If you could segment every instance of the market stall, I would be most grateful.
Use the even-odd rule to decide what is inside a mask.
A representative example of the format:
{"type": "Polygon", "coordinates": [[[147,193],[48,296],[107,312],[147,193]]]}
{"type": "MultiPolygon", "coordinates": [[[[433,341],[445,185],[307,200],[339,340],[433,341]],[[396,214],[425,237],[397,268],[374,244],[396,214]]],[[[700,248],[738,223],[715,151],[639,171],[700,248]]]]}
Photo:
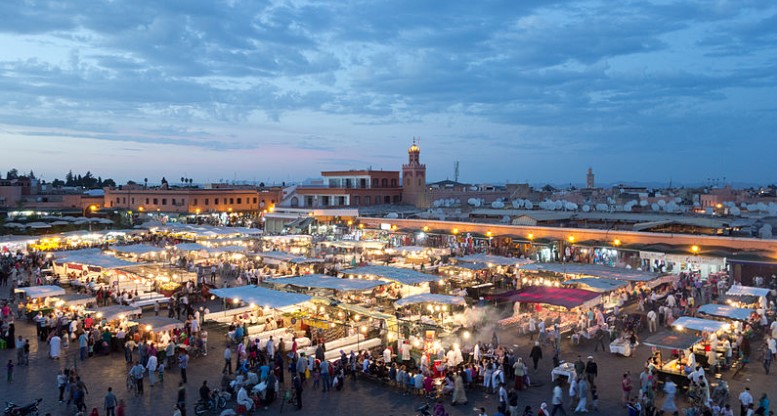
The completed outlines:
{"type": "Polygon", "coordinates": [[[400,285],[400,293],[403,297],[415,294],[430,292],[429,284],[442,279],[441,277],[416,271],[412,269],[386,266],[366,266],[342,270],[343,275],[351,277],[365,277],[393,282],[400,285]]]}
{"type": "Polygon", "coordinates": [[[680,332],[668,332],[655,334],[644,340],[643,344],[654,348],[655,350],[651,359],[651,365],[655,367],[660,381],[664,382],[671,380],[680,387],[685,387],[689,384],[689,380],[687,376],[690,371],[687,367],[689,360],[685,353],[686,351],[690,351],[693,346],[701,341],[702,337],[694,333],[680,332]],[[661,350],[669,350],[668,359],[664,359],[664,355],[661,350]]]}
{"type": "Polygon", "coordinates": [[[536,322],[545,321],[547,331],[553,331],[553,323],[558,323],[560,335],[574,330],[578,323],[579,314],[577,310],[593,308],[601,303],[601,293],[579,289],[544,286],[528,286],[521,289],[501,294],[486,296],[487,300],[502,302],[520,303],[514,307],[514,314],[510,317],[500,320],[500,325],[504,326],[518,324],[522,332],[528,332],[529,322],[533,318],[536,322]],[[524,306],[531,303],[532,307],[524,306]]]}
{"type": "Polygon", "coordinates": [[[742,308],[721,304],[706,304],[699,307],[698,313],[702,315],[748,322],[752,322],[752,319],[755,309],[749,308],[742,308]]]}
{"type": "Polygon", "coordinates": [[[758,298],[757,305],[758,307],[764,310],[768,308],[767,297],[770,293],[770,289],[766,288],[753,287],[737,285],[732,285],[726,293],[727,296],[738,297],[742,298],[753,297],[758,298]]]}

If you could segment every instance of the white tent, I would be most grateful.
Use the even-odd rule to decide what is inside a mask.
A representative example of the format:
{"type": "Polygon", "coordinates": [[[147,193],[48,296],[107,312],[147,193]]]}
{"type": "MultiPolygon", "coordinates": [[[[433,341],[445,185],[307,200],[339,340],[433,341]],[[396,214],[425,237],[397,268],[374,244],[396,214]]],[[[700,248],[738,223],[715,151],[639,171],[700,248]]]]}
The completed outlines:
{"type": "Polygon", "coordinates": [[[760,297],[767,296],[771,289],[754,287],[744,286],[732,286],[726,293],[726,295],[735,296],[756,296],[760,297]]]}
{"type": "Polygon", "coordinates": [[[405,297],[396,301],[395,306],[400,307],[414,304],[425,303],[448,304],[455,305],[465,305],[466,303],[465,299],[460,296],[453,296],[437,294],[424,293],[405,297]]]}
{"type": "Polygon", "coordinates": [[[248,285],[230,288],[212,289],[210,293],[221,298],[234,299],[247,303],[252,303],[261,306],[265,306],[278,309],[309,301],[311,297],[307,295],[277,291],[253,285],[248,285]]]}
{"type": "Polygon", "coordinates": [[[31,298],[39,298],[60,296],[65,294],[65,290],[58,286],[33,286],[29,287],[15,288],[15,293],[24,293],[25,296],[31,298]]]}
{"type": "Polygon", "coordinates": [[[268,282],[275,284],[290,285],[301,287],[320,288],[344,291],[364,291],[373,289],[379,286],[388,284],[387,282],[376,280],[352,279],[340,278],[324,275],[314,274],[295,277],[281,278],[272,279],[268,282]]]}
{"type": "Polygon", "coordinates": [[[683,316],[674,321],[672,325],[677,329],[681,330],[685,328],[699,331],[710,332],[715,332],[729,328],[729,324],[721,321],[710,320],[691,317],[683,316]]]}

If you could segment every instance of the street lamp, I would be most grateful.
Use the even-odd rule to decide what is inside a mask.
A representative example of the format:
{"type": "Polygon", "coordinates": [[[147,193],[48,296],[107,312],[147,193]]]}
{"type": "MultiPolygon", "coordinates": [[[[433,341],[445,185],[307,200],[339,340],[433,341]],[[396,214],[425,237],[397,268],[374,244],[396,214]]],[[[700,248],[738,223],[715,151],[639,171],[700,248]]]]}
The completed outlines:
{"type": "Polygon", "coordinates": [[[622,244],[621,240],[617,239],[616,239],[613,241],[613,245],[617,247],[621,245],[622,244]]]}
{"type": "Polygon", "coordinates": [[[691,252],[695,254],[698,254],[700,250],[699,246],[697,245],[693,245],[691,248],[691,252]]]}

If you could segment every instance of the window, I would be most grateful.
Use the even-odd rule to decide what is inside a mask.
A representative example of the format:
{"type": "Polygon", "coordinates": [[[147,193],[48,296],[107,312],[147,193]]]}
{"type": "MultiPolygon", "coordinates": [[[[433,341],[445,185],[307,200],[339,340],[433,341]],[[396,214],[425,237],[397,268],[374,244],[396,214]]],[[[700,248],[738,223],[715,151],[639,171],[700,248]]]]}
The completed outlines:
{"type": "Polygon", "coordinates": [[[253,199],[253,204],[257,204],[258,199],[259,198],[255,197],[253,199]]]}
{"type": "Polygon", "coordinates": [[[394,196],[393,199],[395,204],[401,202],[401,196],[394,196]]]}
{"type": "Polygon", "coordinates": [[[381,196],[378,195],[377,197],[376,195],[374,201],[375,205],[379,205],[380,204],[382,199],[381,200],[381,196]]]}
{"type": "Polygon", "coordinates": [[[167,200],[166,198],[162,198],[162,203],[163,207],[165,205],[167,205],[167,200]]]}
{"type": "Polygon", "coordinates": [[[122,203],[126,204],[126,197],[123,197],[122,199],[122,203]]]}
{"type": "Polygon", "coordinates": [[[360,188],[367,188],[367,180],[365,178],[361,178],[360,181],[360,188]]]}
{"type": "Polygon", "coordinates": [[[171,202],[172,206],[176,206],[177,205],[176,203],[176,199],[174,198],[170,200],[172,201],[171,202]]]}
{"type": "Polygon", "coordinates": [[[422,180],[420,177],[418,180],[418,185],[419,187],[422,186],[422,180]]]}
{"type": "Polygon", "coordinates": [[[242,198],[238,197],[237,200],[237,204],[242,204],[242,198]]]}
{"type": "Polygon", "coordinates": [[[134,198],[131,198],[131,204],[133,204],[134,206],[135,202],[134,198]]]}
{"type": "Polygon", "coordinates": [[[322,206],[328,206],[330,203],[330,197],[328,196],[322,196],[321,201],[322,206]]]}
{"type": "Polygon", "coordinates": [[[219,204],[219,200],[220,199],[216,198],[214,200],[214,205],[218,205],[219,204]]]}
{"type": "Polygon", "coordinates": [[[365,196],[365,205],[370,205],[371,203],[371,197],[369,196],[365,196]]]}
{"type": "Polygon", "coordinates": [[[388,187],[388,180],[385,178],[384,177],[381,181],[381,186],[384,188],[388,187]]]}
{"type": "Polygon", "coordinates": [[[229,198],[229,204],[234,204],[234,198],[229,198]]]}
{"type": "Polygon", "coordinates": [[[384,203],[386,204],[390,204],[391,202],[391,197],[389,196],[385,196],[384,199],[384,203]]]}
{"type": "Polygon", "coordinates": [[[120,203],[120,197],[116,197],[116,202],[117,204],[120,203]]]}
{"type": "Polygon", "coordinates": [[[360,205],[361,201],[361,200],[360,196],[354,196],[353,199],[353,205],[358,206],[360,205]]]}
{"type": "Polygon", "coordinates": [[[197,205],[198,203],[198,199],[195,198],[194,201],[194,205],[197,205]]]}
{"type": "Polygon", "coordinates": [[[149,198],[146,198],[145,200],[145,204],[147,204],[148,206],[149,202],[149,198]]]}
{"type": "Polygon", "coordinates": [[[391,179],[391,187],[397,187],[397,180],[398,179],[395,178],[391,179]]]}
{"type": "Polygon", "coordinates": [[[158,199],[156,198],[153,199],[153,204],[156,205],[158,205],[158,199]]]}
{"type": "Polygon", "coordinates": [[[205,206],[208,206],[209,204],[209,198],[205,198],[204,203],[205,206]]]}

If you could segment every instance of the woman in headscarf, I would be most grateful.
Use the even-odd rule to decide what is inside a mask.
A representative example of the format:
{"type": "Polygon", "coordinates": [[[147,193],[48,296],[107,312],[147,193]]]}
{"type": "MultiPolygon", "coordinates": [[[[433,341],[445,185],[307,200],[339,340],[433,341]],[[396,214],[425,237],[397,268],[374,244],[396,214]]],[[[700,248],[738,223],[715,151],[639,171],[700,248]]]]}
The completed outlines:
{"type": "Polygon", "coordinates": [[[463,378],[461,372],[457,372],[454,381],[454,387],[452,399],[452,405],[462,404],[466,404],[468,402],[465,391],[463,378]]]}

